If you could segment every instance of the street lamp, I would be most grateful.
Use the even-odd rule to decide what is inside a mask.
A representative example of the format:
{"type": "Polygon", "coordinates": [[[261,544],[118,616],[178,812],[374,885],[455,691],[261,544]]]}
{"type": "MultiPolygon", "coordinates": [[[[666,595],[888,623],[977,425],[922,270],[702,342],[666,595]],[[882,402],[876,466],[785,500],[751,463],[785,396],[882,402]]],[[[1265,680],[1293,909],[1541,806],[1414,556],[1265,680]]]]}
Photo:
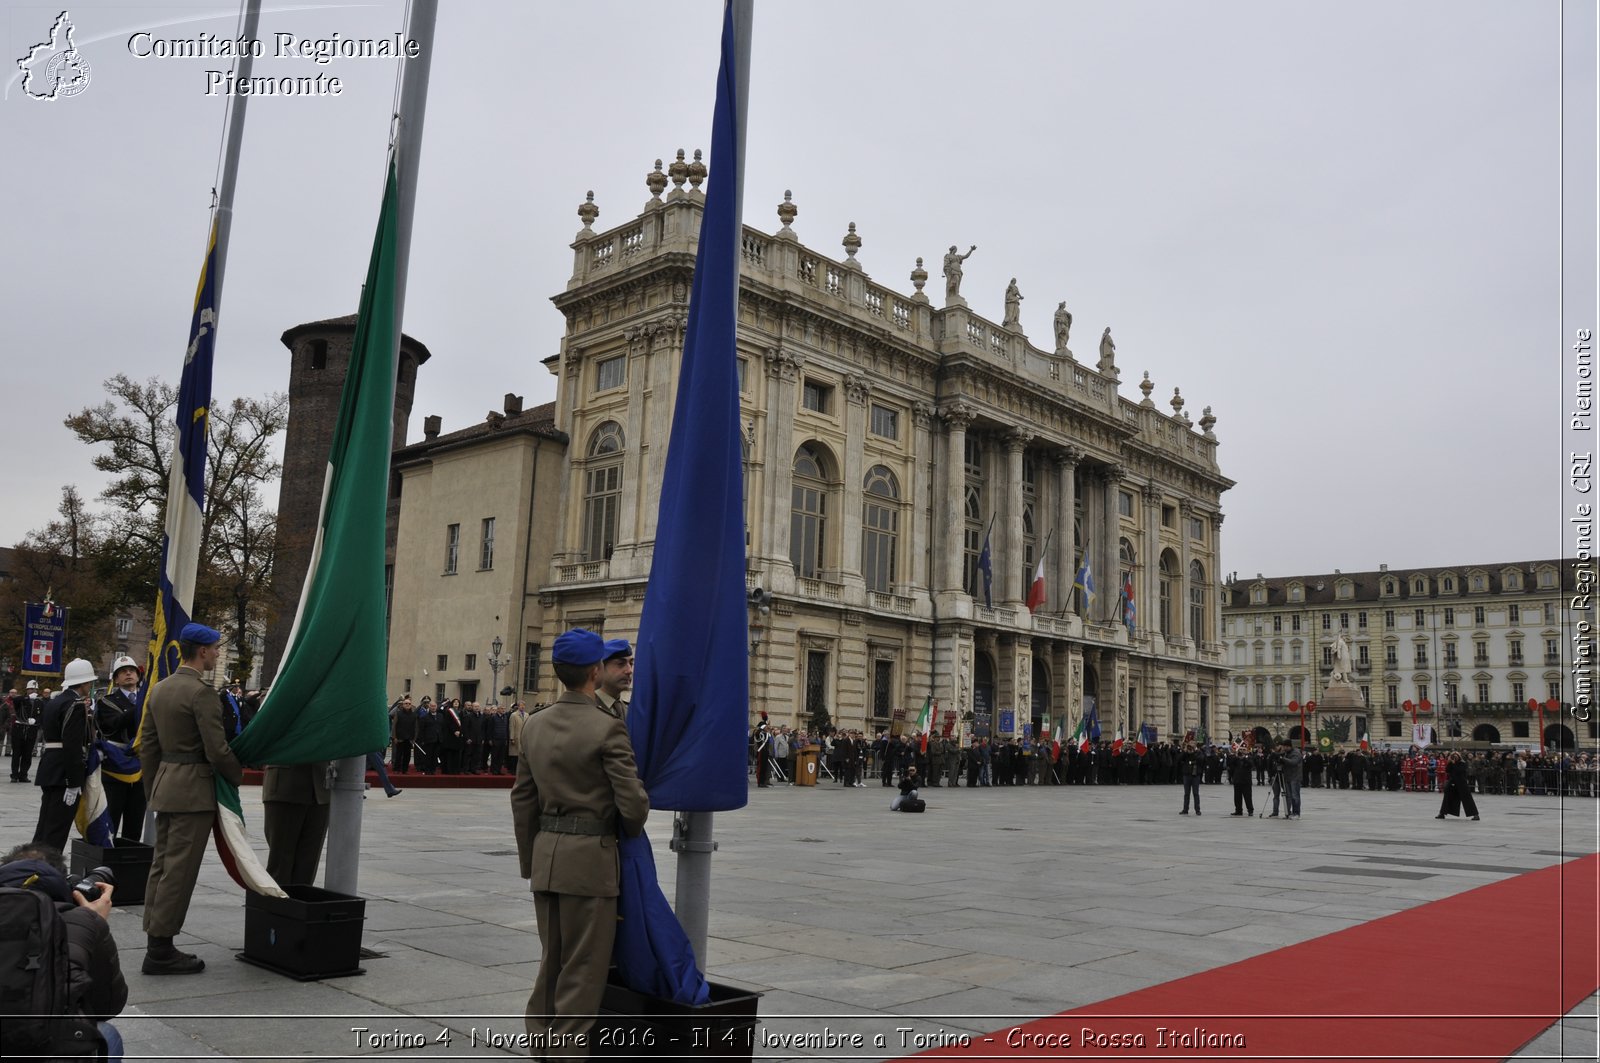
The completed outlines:
{"type": "Polygon", "coordinates": [[[1306,702],[1303,706],[1295,699],[1287,707],[1291,713],[1298,713],[1300,718],[1300,747],[1303,752],[1306,742],[1306,733],[1305,718],[1307,713],[1315,713],[1317,703],[1313,700],[1306,702]]]}
{"type": "Polygon", "coordinates": [[[1431,702],[1425,696],[1417,705],[1408,699],[1402,705],[1402,709],[1411,714],[1413,726],[1413,740],[1415,737],[1418,713],[1427,714],[1432,710],[1431,702]]]}
{"type": "Polygon", "coordinates": [[[489,705],[499,706],[499,691],[498,674],[501,669],[509,664],[509,659],[501,656],[504,645],[502,638],[497,635],[491,643],[491,652],[489,663],[492,673],[492,684],[489,705]]]}

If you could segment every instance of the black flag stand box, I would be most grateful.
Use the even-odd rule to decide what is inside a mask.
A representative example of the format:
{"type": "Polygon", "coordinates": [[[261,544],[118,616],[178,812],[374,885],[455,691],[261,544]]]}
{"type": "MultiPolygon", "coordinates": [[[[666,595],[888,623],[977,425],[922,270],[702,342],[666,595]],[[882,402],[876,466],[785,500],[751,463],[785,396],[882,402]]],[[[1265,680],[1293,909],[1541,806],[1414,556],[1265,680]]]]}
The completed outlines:
{"type": "Polygon", "coordinates": [[[73,839],[71,846],[71,872],[76,877],[86,876],[93,868],[104,866],[110,868],[115,876],[112,900],[113,907],[136,906],[144,904],[147,882],[153,855],[153,847],[145,844],[121,841],[114,847],[97,846],[80,839],[73,839]]]}
{"type": "Polygon", "coordinates": [[[245,902],[245,945],[240,960],[300,981],[365,974],[359,965],[365,902],[364,898],[342,894],[307,885],[289,885],[285,891],[289,896],[281,899],[247,890],[245,902]]]}
{"type": "Polygon", "coordinates": [[[708,981],[710,1002],[696,1007],[642,994],[621,985],[613,968],[603,996],[599,1016],[588,1038],[592,1057],[655,1057],[752,1059],[759,992],[708,981]]]}

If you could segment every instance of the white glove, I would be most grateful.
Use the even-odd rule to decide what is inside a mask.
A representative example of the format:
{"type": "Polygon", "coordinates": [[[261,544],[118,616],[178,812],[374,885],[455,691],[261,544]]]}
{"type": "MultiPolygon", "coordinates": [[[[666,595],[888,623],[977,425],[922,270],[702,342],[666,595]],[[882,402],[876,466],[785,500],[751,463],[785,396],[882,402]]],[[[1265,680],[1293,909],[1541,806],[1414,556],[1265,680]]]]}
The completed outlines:
{"type": "Polygon", "coordinates": [[[75,806],[78,802],[81,793],[81,789],[77,787],[72,787],[65,790],[63,796],[64,804],[70,807],[75,806]]]}

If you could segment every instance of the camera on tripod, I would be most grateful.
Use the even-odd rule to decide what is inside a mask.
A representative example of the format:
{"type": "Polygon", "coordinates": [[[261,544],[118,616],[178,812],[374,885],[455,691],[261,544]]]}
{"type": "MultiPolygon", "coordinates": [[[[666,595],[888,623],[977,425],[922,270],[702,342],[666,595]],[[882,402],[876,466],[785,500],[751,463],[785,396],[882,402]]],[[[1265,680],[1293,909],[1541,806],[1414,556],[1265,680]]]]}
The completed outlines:
{"type": "Polygon", "coordinates": [[[88,902],[98,901],[102,894],[102,884],[116,885],[116,876],[112,869],[106,866],[99,866],[92,869],[71,886],[74,891],[83,895],[88,902]]]}

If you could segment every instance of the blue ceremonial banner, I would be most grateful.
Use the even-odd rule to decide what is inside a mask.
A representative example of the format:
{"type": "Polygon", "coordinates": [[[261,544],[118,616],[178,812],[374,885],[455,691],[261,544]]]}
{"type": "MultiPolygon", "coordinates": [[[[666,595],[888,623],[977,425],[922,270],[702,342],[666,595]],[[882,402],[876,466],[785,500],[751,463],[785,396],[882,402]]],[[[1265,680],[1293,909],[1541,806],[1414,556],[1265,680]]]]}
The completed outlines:
{"type": "Polygon", "coordinates": [[[179,659],[176,635],[190,621],[200,554],[208,441],[209,404],[212,393],[213,357],[216,326],[216,252],[217,226],[214,218],[195,298],[176,410],[176,437],[170,472],[158,588],[143,691],[177,670],[179,659]]]}
{"type": "Polygon", "coordinates": [[[735,331],[739,272],[740,223],[737,214],[737,156],[732,15],[726,4],[713,126],[708,189],[690,297],[684,349],[661,490],[653,558],[636,645],[634,699],[627,718],[641,777],[655,809],[718,811],[742,808],[747,802],[745,739],[749,699],[742,458],[735,331]]]}
{"type": "Polygon", "coordinates": [[[50,601],[39,603],[26,603],[25,608],[24,641],[20,674],[28,677],[59,680],[63,674],[65,633],[69,609],[50,601]]]}
{"type": "MultiPolygon", "coordinates": [[[[747,804],[746,745],[749,693],[742,457],[736,335],[740,253],[741,93],[733,7],[725,0],[707,189],[689,305],[683,353],[661,489],[654,551],[635,651],[634,701],[626,717],[639,771],[653,808],[705,813],[735,809],[747,804]]],[[[660,890],[644,834],[621,846],[622,879],[613,959],[624,982],[637,991],[684,1004],[706,1004],[710,996],[689,939],[660,890]]]]}

